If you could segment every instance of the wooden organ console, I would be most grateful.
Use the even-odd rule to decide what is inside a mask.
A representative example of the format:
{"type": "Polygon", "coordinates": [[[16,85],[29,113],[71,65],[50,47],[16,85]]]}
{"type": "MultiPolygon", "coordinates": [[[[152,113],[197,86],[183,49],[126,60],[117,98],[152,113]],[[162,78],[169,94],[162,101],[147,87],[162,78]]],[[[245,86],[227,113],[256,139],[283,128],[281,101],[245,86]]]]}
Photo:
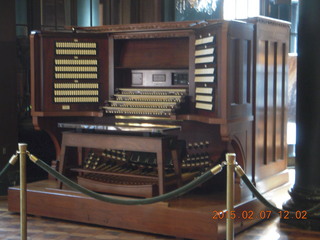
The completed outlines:
{"type": "MultiPolygon", "coordinates": [[[[77,177],[78,182],[90,189],[101,192],[129,196],[148,197],[163,193],[189,181],[203,172],[223,160],[226,152],[235,152],[239,163],[254,183],[264,192],[279,186],[287,181],[286,166],[286,121],[287,67],[289,31],[289,23],[262,17],[240,21],[215,20],[201,23],[187,22],[153,23],[68,29],[60,32],[32,32],[31,37],[32,120],[36,129],[45,130],[51,137],[56,149],[60,172],[71,177],[77,177]]],[[[223,179],[216,183],[198,188],[202,195],[217,192],[220,196],[223,179]]],[[[253,195],[236,183],[236,201],[240,203],[253,195]]]]}

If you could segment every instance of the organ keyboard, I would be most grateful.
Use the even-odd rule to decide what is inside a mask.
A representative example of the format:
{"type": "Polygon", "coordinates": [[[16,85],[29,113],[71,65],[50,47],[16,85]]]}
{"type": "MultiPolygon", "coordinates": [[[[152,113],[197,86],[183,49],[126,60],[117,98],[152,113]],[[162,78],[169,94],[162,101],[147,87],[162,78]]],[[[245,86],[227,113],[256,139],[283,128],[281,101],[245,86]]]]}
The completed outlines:
{"type": "Polygon", "coordinates": [[[35,128],[47,131],[55,144],[60,173],[77,178],[80,184],[96,191],[137,196],[150,196],[165,192],[167,188],[179,186],[224,159],[224,152],[237,152],[237,160],[258,185],[270,177],[274,177],[286,167],[286,105],[288,36],[289,32],[288,23],[260,17],[241,21],[216,20],[195,24],[187,22],[140,24],[78,28],[74,31],[52,32],[33,32],[30,37],[31,45],[31,61],[32,115],[35,128]],[[77,148],[73,153],[69,148],[77,148]]]}
{"type": "Polygon", "coordinates": [[[163,88],[157,89],[141,89],[135,88],[127,89],[129,88],[123,89],[119,89],[119,93],[114,95],[115,100],[108,101],[109,106],[104,106],[103,109],[105,109],[106,113],[117,114],[147,115],[164,116],[170,116],[174,113],[180,108],[180,104],[184,103],[187,93],[187,89],[167,89],[163,88]]]}

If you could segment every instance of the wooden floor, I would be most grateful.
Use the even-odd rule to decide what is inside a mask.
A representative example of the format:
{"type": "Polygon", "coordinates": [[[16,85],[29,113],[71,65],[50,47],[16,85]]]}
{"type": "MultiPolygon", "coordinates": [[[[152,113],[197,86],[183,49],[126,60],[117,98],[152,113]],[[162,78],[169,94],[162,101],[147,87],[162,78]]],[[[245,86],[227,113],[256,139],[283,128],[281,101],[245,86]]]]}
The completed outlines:
{"type": "MultiPolygon", "coordinates": [[[[91,240],[100,239],[123,240],[165,239],[175,239],[175,238],[157,235],[146,234],[137,232],[121,230],[117,229],[84,224],[33,216],[28,216],[28,239],[35,240],[42,240],[46,239],[51,240],[91,240]]],[[[315,232],[298,229],[280,222],[278,216],[256,225],[245,231],[239,234],[234,238],[237,240],[313,240],[320,239],[320,232],[315,232]]],[[[20,230],[20,223],[19,214],[13,213],[7,211],[7,201],[5,197],[0,200],[0,240],[16,240],[20,239],[19,228],[20,230]]],[[[273,200],[279,206],[284,201],[289,198],[287,191],[288,188],[284,188],[283,192],[273,200]]]]}
{"type": "MultiPolygon", "coordinates": [[[[28,216],[28,239],[35,240],[96,240],[100,239],[121,240],[151,240],[155,239],[162,240],[175,239],[175,238],[156,235],[145,234],[136,232],[82,224],[40,217],[28,216]]],[[[279,218],[275,217],[275,218],[263,222],[239,234],[234,238],[237,240],[316,240],[320,239],[320,232],[315,232],[298,229],[279,222],[279,218]]],[[[19,230],[20,224],[19,214],[8,212],[6,208],[6,200],[0,200],[0,240],[19,240],[20,238],[19,230]]]]}

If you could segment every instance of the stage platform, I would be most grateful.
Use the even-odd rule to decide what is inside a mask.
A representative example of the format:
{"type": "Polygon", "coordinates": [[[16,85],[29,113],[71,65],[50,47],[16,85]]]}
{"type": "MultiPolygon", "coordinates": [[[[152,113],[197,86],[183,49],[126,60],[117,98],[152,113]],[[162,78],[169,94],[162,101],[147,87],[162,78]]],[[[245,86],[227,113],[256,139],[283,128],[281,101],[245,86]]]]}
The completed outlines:
{"type": "MultiPolygon", "coordinates": [[[[27,184],[27,214],[53,218],[124,229],[152,233],[178,237],[176,238],[219,240],[225,238],[225,223],[226,218],[225,214],[221,213],[225,208],[225,193],[205,194],[201,194],[193,192],[179,198],[164,202],[147,205],[136,205],[132,206],[111,204],[96,200],[71,190],[58,188],[58,183],[54,180],[45,180],[27,184]]],[[[237,233],[268,217],[264,216],[267,210],[257,199],[253,198],[235,206],[235,232],[237,233]]],[[[19,196],[20,190],[18,186],[9,188],[8,197],[8,210],[14,212],[19,212],[19,196]]],[[[273,198],[278,189],[268,192],[268,198],[273,198]]],[[[285,185],[280,188],[288,187],[285,185]]]]}

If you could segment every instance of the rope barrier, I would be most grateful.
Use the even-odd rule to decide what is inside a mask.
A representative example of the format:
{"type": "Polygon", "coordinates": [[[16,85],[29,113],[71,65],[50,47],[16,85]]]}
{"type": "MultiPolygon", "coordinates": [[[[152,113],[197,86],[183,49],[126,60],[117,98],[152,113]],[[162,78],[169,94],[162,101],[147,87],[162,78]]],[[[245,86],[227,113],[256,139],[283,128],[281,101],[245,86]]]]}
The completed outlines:
{"type": "MultiPolygon", "coordinates": [[[[243,181],[256,198],[268,208],[274,212],[274,213],[281,214],[281,212],[288,212],[289,215],[294,215],[297,213],[295,212],[286,210],[278,208],[269,202],[256,188],[249,179],[239,164],[235,167],[235,171],[238,175],[243,181]]],[[[307,210],[301,209],[307,212],[309,216],[320,210],[320,203],[315,206],[307,210]]]]}
{"type": "MultiPolygon", "coordinates": [[[[95,192],[85,188],[64,176],[36,157],[29,152],[20,150],[10,158],[9,162],[5,166],[0,173],[0,180],[13,164],[15,164],[18,158],[18,154],[23,155],[27,155],[31,161],[51,175],[71,188],[95,199],[105,202],[124,205],[139,205],[150,204],[171,199],[182,195],[186,193],[209,180],[212,177],[222,171],[223,167],[227,165],[229,174],[234,171],[235,171],[253,194],[258,200],[274,213],[281,214],[281,212],[286,212],[290,215],[295,215],[296,212],[281,209],[272,204],[259,192],[249,179],[242,168],[235,160],[235,154],[226,154],[227,161],[217,165],[197,178],[185,185],[172,191],[155,197],[142,199],[126,199],[106,196],[95,192]]],[[[230,219],[227,233],[227,239],[233,239],[234,235],[233,229],[231,231],[229,228],[233,228],[233,219],[230,219]]],[[[316,212],[320,210],[320,203],[315,206],[305,211],[312,216],[317,214],[316,212]]],[[[232,192],[231,191],[233,187],[230,187],[227,196],[227,205],[232,208],[233,204],[232,192]]],[[[26,236],[26,228],[25,230],[20,232],[25,232],[23,235],[26,236]]],[[[229,184],[233,185],[229,180],[229,184]]],[[[27,224],[24,224],[25,228],[27,224]]]]}
{"type": "MultiPolygon", "coordinates": [[[[199,177],[195,179],[189,183],[179,188],[168,193],[163,194],[155,197],[143,199],[120,199],[112,197],[108,197],[97,193],[83,187],[74,182],[53,169],[48,165],[44,162],[28,152],[26,153],[32,161],[41,168],[71,188],[82,193],[86,195],[102,201],[116,204],[129,205],[139,205],[149,204],[157,202],[164,201],[183,195],[197,186],[202,184],[208,180],[213,176],[220,172],[226,163],[219,164],[199,177]]],[[[246,175],[240,165],[235,162],[236,167],[234,169],[239,176],[258,200],[275,213],[280,214],[278,213],[286,211],[293,215],[296,213],[290,211],[278,208],[272,204],[262,195],[259,192],[246,175]]],[[[320,209],[320,204],[319,204],[307,210],[308,214],[314,213],[320,209]]]]}
{"type": "Polygon", "coordinates": [[[5,175],[11,167],[15,164],[18,159],[18,154],[14,154],[10,159],[3,169],[1,170],[0,175],[0,181],[4,175],[5,177],[5,175]]]}
{"type": "MultiPolygon", "coordinates": [[[[117,204],[128,205],[136,205],[151,204],[156,202],[165,201],[182,195],[202,184],[221,171],[226,163],[219,164],[199,177],[184,186],[170,192],[155,197],[143,199],[121,199],[102,195],[85,188],[74,182],[53,169],[50,166],[27,151],[27,154],[32,161],[41,168],[71,188],[93,198],[106,202],[117,204]]],[[[289,212],[289,214],[295,214],[295,212],[288,211],[277,207],[272,204],[261,194],[259,192],[249,179],[241,167],[241,166],[235,163],[235,171],[242,180],[257,199],[273,212],[278,214],[284,211],[289,212]]],[[[1,171],[0,174],[0,179],[4,176],[7,171],[15,164],[18,159],[18,152],[12,156],[9,161],[1,171]]],[[[315,206],[307,210],[308,214],[312,214],[320,210],[320,203],[315,206]]]]}
{"type": "Polygon", "coordinates": [[[186,193],[196,187],[202,184],[221,171],[223,167],[221,164],[219,164],[199,177],[195,179],[189,183],[177,189],[172,191],[155,197],[143,199],[122,199],[111,197],[105,196],[92,191],[81,186],[67,178],[52,168],[44,162],[33,155],[27,152],[28,156],[34,163],[65,184],[71,188],[95,199],[102,201],[116,204],[129,205],[140,205],[149,204],[157,202],[164,201],[180,196],[186,193]]]}
{"type": "Polygon", "coordinates": [[[10,166],[13,166],[8,162],[2,170],[1,169],[0,176],[0,180],[1,180],[5,173],[9,170],[10,166]]]}

